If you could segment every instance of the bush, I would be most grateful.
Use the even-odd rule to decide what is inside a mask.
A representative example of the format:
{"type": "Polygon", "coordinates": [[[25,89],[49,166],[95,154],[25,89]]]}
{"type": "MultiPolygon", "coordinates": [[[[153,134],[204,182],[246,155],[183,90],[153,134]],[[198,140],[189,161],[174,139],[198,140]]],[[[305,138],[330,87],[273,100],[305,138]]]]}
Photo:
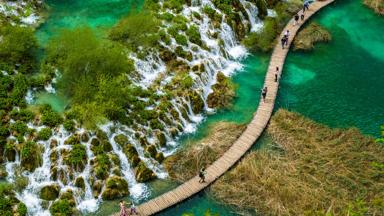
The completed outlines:
{"type": "Polygon", "coordinates": [[[46,125],[50,127],[55,127],[62,123],[63,119],[61,115],[56,112],[55,113],[52,109],[51,111],[43,112],[42,115],[41,120],[42,124],[46,125]]]}
{"type": "Polygon", "coordinates": [[[49,128],[43,128],[38,132],[37,139],[39,140],[43,140],[45,141],[49,139],[52,135],[52,130],[49,128]]]}
{"type": "Polygon", "coordinates": [[[184,35],[179,34],[177,35],[176,35],[175,39],[178,44],[185,46],[188,44],[188,40],[187,39],[184,35]]]}
{"type": "Polygon", "coordinates": [[[28,129],[27,125],[23,122],[19,121],[17,121],[11,125],[10,128],[11,130],[16,132],[20,135],[24,135],[26,133],[28,129]]]}
{"type": "Polygon", "coordinates": [[[201,45],[202,44],[201,37],[198,27],[194,25],[193,25],[187,30],[186,34],[191,42],[197,44],[197,45],[201,45]]]}
{"type": "Polygon", "coordinates": [[[50,208],[50,213],[55,216],[69,216],[73,215],[74,211],[73,208],[70,203],[67,199],[60,199],[62,200],[55,201],[50,208]]]}
{"type": "Polygon", "coordinates": [[[264,26],[262,30],[259,32],[255,32],[251,33],[243,40],[243,44],[249,49],[252,51],[256,52],[257,51],[261,51],[265,52],[270,51],[273,47],[275,39],[278,33],[276,19],[272,18],[266,18],[264,22],[264,26]]]}
{"type": "Polygon", "coordinates": [[[129,48],[136,51],[138,47],[150,48],[157,45],[157,42],[159,38],[157,33],[160,23],[152,14],[145,12],[138,13],[132,14],[120,20],[111,30],[109,34],[109,38],[115,41],[121,42],[129,48]]]}
{"type": "Polygon", "coordinates": [[[0,45],[0,70],[6,69],[10,72],[15,69],[22,73],[31,72],[35,65],[35,54],[38,47],[36,38],[35,37],[32,28],[16,26],[6,25],[1,27],[0,28],[0,35],[2,35],[2,39],[0,45]],[[20,65],[19,67],[16,67],[16,63],[20,65]]]}
{"type": "Polygon", "coordinates": [[[72,120],[65,120],[63,124],[63,125],[65,129],[66,130],[71,132],[75,130],[75,122],[72,120]]]}
{"type": "Polygon", "coordinates": [[[31,111],[26,109],[22,109],[18,110],[15,109],[11,111],[10,115],[12,119],[17,120],[23,121],[26,122],[33,120],[34,116],[34,113],[31,111]]]}

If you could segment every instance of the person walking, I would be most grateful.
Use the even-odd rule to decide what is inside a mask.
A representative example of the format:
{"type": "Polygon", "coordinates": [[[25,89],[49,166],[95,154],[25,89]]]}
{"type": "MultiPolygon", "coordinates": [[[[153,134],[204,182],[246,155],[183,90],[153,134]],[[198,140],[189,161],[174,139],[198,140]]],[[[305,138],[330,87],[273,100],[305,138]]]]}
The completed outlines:
{"type": "Polygon", "coordinates": [[[283,49],[284,49],[286,43],[286,39],[285,34],[281,39],[282,50],[283,49]]]}
{"type": "Polygon", "coordinates": [[[262,90],[262,94],[263,102],[265,102],[266,97],[268,89],[266,88],[268,87],[264,87],[262,90]]]}
{"type": "Polygon", "coordinates": [[[301,21],[304,21],[304,15],[305,17],[304,13],[304,11],[301,15],[301,21]]]}
{"type": "Polygon", "coordinates": [[[293,23],[294,26],[298,24],[299,18],[300,18],[298,14],[297,13],[294,17],[294,25],[293,23]]]}
{"type": "Polygon", "coordinates": [[[276,67],[275,76],[275,82],[279,81],[278,80],[279,72],[279,67],[276,67]]]}
{"type": "Polygon", "coordinates": [[[137,212],[136,207],[133,201],[132,204],[130,208],[130,215],[137,215],[137,212]]]}
{"type": "Polygon", "coordinates": [[[199,183],[204,183],[205,182],[205,178],[206,172],[204,167],[200,169],[199,174],[199,179],[200,177],[199,183]]]}
{"type": "Polygon", "coordinates": [[[303,5],[303,13],[307,10],[309,10],[309,1],[305,1],[303,5]]]}
{"type": "Polygon", "coordinates": [[[290,33],[288,29],[284,34],[285,40],[285,45],[288,46],[288,44],[290,33]]]}
{"type": "Polygon", "coordinates": [[[119,204],[120,206],[120,216],[128,216],[125,206],[124,201],[121,200],[119,204]]]}

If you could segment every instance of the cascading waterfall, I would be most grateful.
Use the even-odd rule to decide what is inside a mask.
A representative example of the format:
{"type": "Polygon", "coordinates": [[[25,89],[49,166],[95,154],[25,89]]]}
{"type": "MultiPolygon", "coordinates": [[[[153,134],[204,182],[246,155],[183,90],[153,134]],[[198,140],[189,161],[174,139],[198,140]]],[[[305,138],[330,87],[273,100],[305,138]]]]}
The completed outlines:
{"type": "MultiPolygon", "coordinates": [[[[196,25],[203,41],[208,49],[196,45],[188,41],[188,45],[182,46],[183,50],[192,53],[192,60],[177,57],[191,67],[199,65],[205,69],[199,75],[192,70],[188,72],[194,81],[193,88],[204,101],[204,112],[214,112],[207,104],[207,97],[212,91],[212,87],[216,82],[216,77],[219,71],[228,76],[242,68],[240,61],[247,53],[246,49],[240,44],[233,29],[226,23],[223,17],[219,26],[215,27],[211,19],[203,12],[203,8],[207,6],[212,7],[218,14],[225,15],[208,0],[193,0],[190,7],[185,6],[181,13],[192,21],[188,25],[196,25]],[[197,12],[201,15],[201,19],[194,18],[192,12],[197,12]],[[211,36],[217,34],[217,39],[211,36]]],[[[67,132],[62,126],[56,130],[48,141],[38,141],[39,145],[43,146],[42,166],[31,172],[22,173],[29,181],[26,188],[16,196],[27,205],[28,210],[30,215],[50,215],[49,211],[42,207],[43,202],[38,195],[42,187],[51,184],[59,184],[62,192],[68,190],[72,190],[76,200],[77,208],[83,213],[96,211],[99,204],[102,200],[101,193],[95,198],[90,182],[93,177],[91,163],[95,156],[91,147],[91,141],[96,135],[91,135],[89,141],[79,143],[85,147],[87,159],[84,169],[80,172],[74,171],[71,178],[66,174],[69,167],[63,163],[62,154],[57,157],[56,166],[58,170],[62,170],[61,174],[66,175],[54,181],[51,174],[52,163],[50,157],[52,151],[69,150],[73,147],[64,142],[74,134],[80,134],[85,132],[81,128],[74,132],[67,132]],[[73,180],[78,177],[84,178],[84,191],[75,186],[73,180]],[[57,146],[51,146],[51,140],[57,140],[57,146]]],[[[148,126],[140,125],[134,129],[124,125],[111,122],[100,126],[100,129],[106,133],[113,152],[118,158],[120,162],[119,166],[122,178],[127,181],[132,200],[138,201],[151,195],[150,189],[146,184],[137,182],[134,171],[121,145],[115,141],[115,137],[120,134],[124,134],[136,150],[141,161],[160,178],[166,178],[167,174],[162,165],[152,158],[145,155],[145,150],[135,135],[138,134],[145,137],[150,144],[154,141],[154,134],[148,126]]],[[[203,119],[202,113],[194,113],[190,98],[182,96],[178,96],[169,101],[177,114],[177,118],[168,113],[166,115],[173,125],[160,120],[160,122],[164,127],[164,132],[166,139],[166,147],[156,146],[156,150],[168,156],[174,152],[177,147],[177,137],[171,136],[171,127],[178,127],[177,134],[194,132],[197,126],[203,119]]],[[[163,94],[165,86],[171,81],[174,75],[172,73],[168,74],[166,64],[160,59],[158,51],[154,51],[143,59],[132,53],[129,57],[134,61],[138,76],[131,77],[137,85],[147,88],[160,76],[164,76],[161,81],[157,91],[158,96],[163,94]]],[[[254,4],[245,0],[239,0],[248,15],[241,14],[242,22],[250,22],[252,31],[257,31],[263,23],[257,18],[257,9],[254,4]]],[[[15,182],[15,174],[20,165],[20,156],[16,153],[16,160],[12,162],[6,162],[6,169],[8,173],[7,181],[15,182]]],[[[178,45],[173,37],[170,44],[166,45],[161,41],[161,45],[172,52],[178,45]]],[[[29,104],[33,102],[33,93],[30,89],[26,97],[29,104]]],[[[54,93],[55,89],[50,85],[46,85],[46,91],[54,93]]],[[[29,127],[38,131],[42,128],[29,123],[29,127]]],[[[153,106],[145,109],[155,109],[153,106]]],[[[149,100],[144,97],[140,100],[149,100]]],[[[108,174],[113,175],[110,169],[108,174]]]]}

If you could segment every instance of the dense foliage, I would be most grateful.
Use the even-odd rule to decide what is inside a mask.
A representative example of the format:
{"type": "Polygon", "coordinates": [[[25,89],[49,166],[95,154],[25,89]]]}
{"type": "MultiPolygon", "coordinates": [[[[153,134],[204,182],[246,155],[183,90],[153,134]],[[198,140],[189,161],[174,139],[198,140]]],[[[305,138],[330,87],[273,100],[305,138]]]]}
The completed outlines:
{"type": "MultiPolygon", "coordinates": [[[[125,107],[130,97],[130,81],[126,76],[133,71],[133,64],[127,57],[123,49],[117,44],[111,43],[96,36],[96,35],[90,28],[79,28],[72,30],[65,30],[56,38],[49,43],[47,61],[57,66],[62,74],[58,84],[59,90],[64,94],[70,98],[74,110],[76,110],[81,121],[87,126],[92,126],[104,117],[114,120],[118,119],[125,114],[125,107]]],[[[68,130],[72,128],[67,121],[68,130]]]]}
{"type": "Polygon", "coordinates": [[[0,27],[0,70],[4,70],[12,73],[15,68],[22,73],[30,73],[35,66],[35,53],[37,50],[37,42],[34,36],[34,34],[31,28],[16,26],[6,25],[0,27]]]}

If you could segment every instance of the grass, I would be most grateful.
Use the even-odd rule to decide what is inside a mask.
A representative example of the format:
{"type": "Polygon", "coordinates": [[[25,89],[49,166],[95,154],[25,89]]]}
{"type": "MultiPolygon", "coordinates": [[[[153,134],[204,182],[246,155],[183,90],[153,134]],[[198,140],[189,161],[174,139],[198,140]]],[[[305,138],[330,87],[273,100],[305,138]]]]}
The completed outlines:
{"type": "Polygon", "coordinates": [[[250,153],[232,170],[213,184],[212,189],[213,195],[224,202],[240,208],[250,210],[261,215],[384,215],[384,153],[383,145],[376,143],[373,138],[362,135],[357,129],[332,129],[314,122],[300,115],[283,110],[279,110],[273,117],[267,130],[273,141],[269,146],[262,150],[250,153]]]}

